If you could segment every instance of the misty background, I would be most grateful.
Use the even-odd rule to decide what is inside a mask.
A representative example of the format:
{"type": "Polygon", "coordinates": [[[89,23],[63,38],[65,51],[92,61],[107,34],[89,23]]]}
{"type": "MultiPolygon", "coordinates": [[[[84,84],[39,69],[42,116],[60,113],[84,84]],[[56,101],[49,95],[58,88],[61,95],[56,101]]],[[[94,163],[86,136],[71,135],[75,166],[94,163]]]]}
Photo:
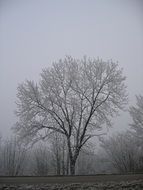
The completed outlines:
{"type": "MultiPolygon", "coordinates": [[[[118,1],[110,0],[87,0],[69,1],[63,0],[59,1],[39,0],[0,0],[0,133],[6,137],[13,133],[10,129],[16,121],[16,117],[14,113],[16,107],[15,100],[16,102],[17,85],[27,79],[38,81],[42,70],[42,68],[49,67],[52,63],[52,62],[65,57],[65,55],[70,55],[76,58],[80,58],[85,55],[96,58],[99,57],[106,61],[110,59],[114,61],[118,61],[120,67],[123,67],[125,76],[127,77],[126,84],[128,88],[129,98],[129,105],[135,104],[135,95],[143,94],[143,88],[142,84],[143,78],[143,0],[122,0],[118,1]]],[[[114,119],[113,132],[127,129],[129,124],[131,121],[129,114],[126,112],[121,112],[121,116],[114,119]]]]}

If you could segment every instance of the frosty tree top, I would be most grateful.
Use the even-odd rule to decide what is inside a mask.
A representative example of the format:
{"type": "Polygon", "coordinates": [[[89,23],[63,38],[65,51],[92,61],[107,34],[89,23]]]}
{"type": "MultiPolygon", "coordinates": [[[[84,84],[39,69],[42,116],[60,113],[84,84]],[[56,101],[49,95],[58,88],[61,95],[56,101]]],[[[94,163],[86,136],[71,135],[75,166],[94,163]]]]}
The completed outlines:
{"type": "Polygon", "coordinates": [[[124,84],[125,78],[122,73],[122,69],[119,69],[117,64],[111,61],[107,62],[97,59],[84,58],[80,60],[72,58],[71,56],[68,56],[64,59],[52,64],[51,68],[44,69],[41,74],[41,78],[38,85],[31,81],[27,81],[19,85],[17,97],[18,98],[17,105],[17,115],[19,119],[15,128],[16,132],[22,137],[28,137],[30,141],[34,141],[40,138],[46,139],[51,132],[57,132],[63,134],[67,140],[68,151],[70,159],[70,170],[73,175],[75,171],[75,164],[80,151],[83,145],[92,137],[98,134],[97,131],[102,130],[103,124],[110,126],[110,119],[118,110],[123,109],[127,101],[126,85],[124,84]]]}

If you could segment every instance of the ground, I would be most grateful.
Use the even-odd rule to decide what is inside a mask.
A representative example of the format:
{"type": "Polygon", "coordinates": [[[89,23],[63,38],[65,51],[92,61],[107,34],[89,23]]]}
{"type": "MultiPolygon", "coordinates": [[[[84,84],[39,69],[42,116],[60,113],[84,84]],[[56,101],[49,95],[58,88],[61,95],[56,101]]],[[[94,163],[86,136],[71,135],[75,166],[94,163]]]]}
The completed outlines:
{"type": "Polygon", "coordinates": [[[51,190],[102,190],[143,190],[143,174],[136,174],[132,175],[106,175],[86,176],[58,176],[38,177],[0,177],[0,190],[15,190],[13,189],[22,190],[51,190]]]}

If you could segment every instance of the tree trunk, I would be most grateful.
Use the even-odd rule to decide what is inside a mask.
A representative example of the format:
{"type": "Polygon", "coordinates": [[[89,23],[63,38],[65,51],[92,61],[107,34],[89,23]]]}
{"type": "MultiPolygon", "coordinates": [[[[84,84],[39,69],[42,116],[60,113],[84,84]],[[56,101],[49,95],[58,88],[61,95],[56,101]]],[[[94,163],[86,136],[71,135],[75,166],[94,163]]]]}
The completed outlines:
{"type": "Polygon", "coordinates": [[[69,157],[69,153],[67,151],[67,155],[66,166],[66,175],[69,175],[69,160],[70,162],[69,157]]]}
{"type": "Polygon", "coordinates": [[[77,146],[76,149],[74,153],[72,151],[71,145],[70,138],[67,138],[68,153],[69,154],[70,168],[70,175],[75,175],[75,167],[76,163],[80,150],[77,146]]]}
{"type": "Polygon", "coordinates": [[[70,160],[70,175],[75,175],[75,167],[76,161],[74,160],[70,160]]]}
{"type": "Polygon", "coordinates": [[[60,164],[61,161],[59,157],[57,157],[56,169],[57,171],[56,170],[57,175],[60,175],[61,173],[61,162],[60,164]]]}

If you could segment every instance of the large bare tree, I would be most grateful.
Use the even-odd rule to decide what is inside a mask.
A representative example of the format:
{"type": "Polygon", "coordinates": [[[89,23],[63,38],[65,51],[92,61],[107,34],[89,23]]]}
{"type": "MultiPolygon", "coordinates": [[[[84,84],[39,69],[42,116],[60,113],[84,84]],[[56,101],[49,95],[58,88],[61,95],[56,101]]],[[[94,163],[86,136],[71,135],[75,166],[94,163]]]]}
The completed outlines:
{"type": "Polygon", "coordinates": [[[65,136],[69,154],[70,164],[70,173],[75,175],[75,164],[81,149],[91,138],[98,135],[103,128],[103,126],[110,126],[111,122],[110,120],[118,110],[123,109],[127,101],[126,87],[124,84],[125,78],[122,73],[122,69],[119,69],[117,64],[111,61],[105,62],[101,60],[97,59],[84,58],[80,60],[72,58],[71,56],[67,56],[63,60],[53,63],[52,67],[44,69],[41,74],[41,81],[37,84],[31,81],[27,81],[19,85],[17,97],[18,98],[17,105],[17,115],[19,119],[16,125],[15,129],[22,139],[26,137],[26,141],[33,142],[39,139],[47,139],[52,132],[57,132],[65,136]]]}

